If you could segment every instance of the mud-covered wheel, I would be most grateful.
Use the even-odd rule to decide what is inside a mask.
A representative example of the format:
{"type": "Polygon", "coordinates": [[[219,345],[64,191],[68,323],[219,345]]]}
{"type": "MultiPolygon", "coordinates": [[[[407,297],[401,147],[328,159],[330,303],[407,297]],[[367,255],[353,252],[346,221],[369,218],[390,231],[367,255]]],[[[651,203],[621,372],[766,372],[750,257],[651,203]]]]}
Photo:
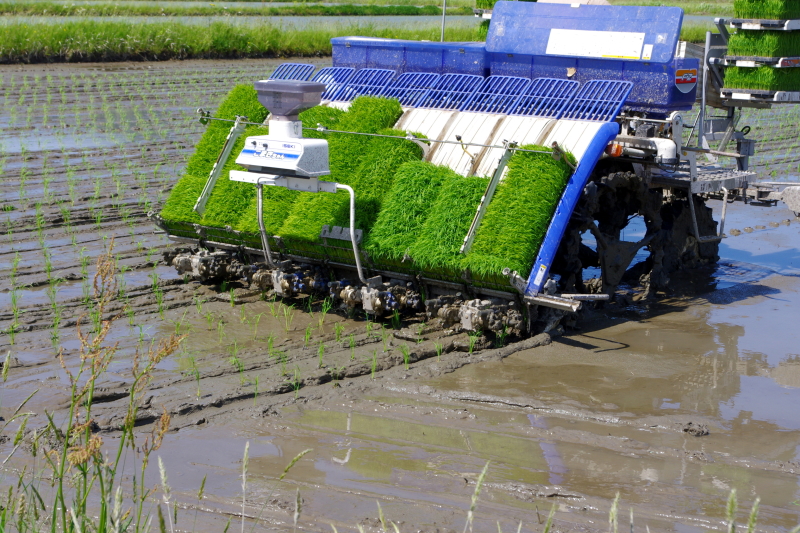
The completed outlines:
{"type": "MultiPolygon", "coordinates": [[[[674,272],[687,269],[692,269],[718,261],[719,242],[710,242],[700,243],[697,239],[694,231],[691,211],[688,198],[673,196],[665,201],[661,209],[662,228],[655,242],[651,244],[651,257],[653,252],[660,252],[663,256],[660,267],[667,276],[674,272]]],[[[713,210],[705,205],[705,200],[696,196],[693,198],[698,228],[701,237],[716,235],[718,223],[713,219],[713,210]]]]}

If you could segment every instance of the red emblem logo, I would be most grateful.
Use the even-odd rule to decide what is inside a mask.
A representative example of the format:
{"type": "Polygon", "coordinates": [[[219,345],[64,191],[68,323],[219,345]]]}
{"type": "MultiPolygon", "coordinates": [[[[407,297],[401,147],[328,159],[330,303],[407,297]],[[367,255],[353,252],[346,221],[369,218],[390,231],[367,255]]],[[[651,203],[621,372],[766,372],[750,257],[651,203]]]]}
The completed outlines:
{"type": "Polygon", "coordinates": [[[697,69],[680,69],[676,71],[675,80],[675,85],[681,92],[686,93],[690,92],[697,85],[697,69]]]}

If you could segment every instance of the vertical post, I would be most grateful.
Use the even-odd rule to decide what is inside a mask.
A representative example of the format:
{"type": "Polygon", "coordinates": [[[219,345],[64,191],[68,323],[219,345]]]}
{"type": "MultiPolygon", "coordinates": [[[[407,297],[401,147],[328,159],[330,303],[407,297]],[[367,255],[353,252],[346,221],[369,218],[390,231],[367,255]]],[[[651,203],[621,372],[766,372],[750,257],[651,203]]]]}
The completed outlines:
{"type": "Polygon", "coordinates": [[[445,28],[446,8],[446,4],[447,0],[443,0],[442,14],[441,29],[441,36],[440,41],[444,43],[445,33],[445,28]]]}

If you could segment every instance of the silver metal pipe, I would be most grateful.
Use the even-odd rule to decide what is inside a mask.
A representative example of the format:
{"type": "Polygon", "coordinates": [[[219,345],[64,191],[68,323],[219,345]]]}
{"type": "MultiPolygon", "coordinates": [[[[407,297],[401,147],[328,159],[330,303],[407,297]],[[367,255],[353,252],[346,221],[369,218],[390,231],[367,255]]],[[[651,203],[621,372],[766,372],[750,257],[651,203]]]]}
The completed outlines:
{"type": "MultiPolygon", "coordinates": [[[[337,133],[375,137],[390,138],[415,142],[426,142],[434,144],[455,144],[465,146],[472,146],[484,148],[490,148],[505,149],[504,145],[489,145],[485,144],[454,141],[441,140],[418,137],[401,136],[359,132],[354,132],[324,128],[303,127],[302,130],[315,131],[325,133],[337,133]]],[[[520,148],[516,148],[515,151],[520,152],[540,153],[551,155],[553,151],[533,150],[520,148]]],[[[212,120],[226,122],[234,122],[234,120],[211,117],[205,117],[205,120],[212,120]]],[[[240,124],[253,125],[261,126],[261,123],[245,122],[241,121],[240,124]]]]}
{"type": "Polygon", "coordinates": [[[256,183],[257,189],[257,215],[262,245],[265,261],[270,268],[277,268],[277,265],[272,261],[271,252],[263,220],[263,185],[260,181],[256,183]]]}
{"type": "Polygon", "coordinates": [[[443,0],[442,12],[441,29],[441,35],[440,42],[444,42],[445,32],[446,7],[447,0],[443,0]]]}
{"type": "Polygon", "coordinates": [[[350,196],[350,234],[356,265],[358,275],[360,280],[364,285],[369,285],[363,272],[356,238],[355,221],[355,194],[353,189],[349,186],[344,184],[336,183],[337,190],[346,190],[350,196]]]}
{"type": "Polygon", "coordinates": [[[721,239],[724,232],[724,228],[726,216],[727,207],[728,203],[729,190],[725,187],[721,187],[721,190],[724,192],[722,212],[720,221],[718,233],[721,239]]]}

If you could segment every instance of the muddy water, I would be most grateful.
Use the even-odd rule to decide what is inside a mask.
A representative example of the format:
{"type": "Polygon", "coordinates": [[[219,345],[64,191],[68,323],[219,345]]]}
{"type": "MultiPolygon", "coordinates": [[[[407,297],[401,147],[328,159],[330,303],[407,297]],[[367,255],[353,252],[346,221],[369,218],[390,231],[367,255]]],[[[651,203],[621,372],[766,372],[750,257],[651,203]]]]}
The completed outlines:
{"type": "MultiPolygon", "coordinates": [[[[333,310],[326,315],[318,302],[271,302],[237,285],[225,288],[186,283],[156,261],[169,242],[144,219],[145,210],[158,209],[203,131],[192,119],[195,107],[213,107],[231,85],[263,78],[279,61],[187,62],[0,67],[0,137],[4,178],[0,185],[0,223],[0,330],[8,332],[16,300],[21,328],[14,336],[0,335],[0,354],[13,353],[9,378],[0,391],[0,416],[8,418],[14,407],[32,392],[28,430],[45,426],[45,410],[64,417],[67,379],[55,355],[63,346],[67,368],[74,372],[79,362],[75,323],[87,323],[94,259],[114,237],[122,292],[107,317],[118,316],[108,340],[119,343],[119,352],[98,384],[101,393],[93,414],[109,451],[117,440],[134,354],[174,331],[188,335],[177,354],[161,363],[141,403],[139,439],[143,439],[164,408],[172,415],[172,426],[160,451],[179,507],[179,530],[221,531],[230,516],[238,522],[242,507],[241,468],[245,442],[251,445],[245,504],[246,525],[291,530],[298,487],[305,505],[297,527],[304,530],[380,530],[376,501],[403,532],[462,530],[479,471],[491,461],[475,520],[477,531],[516,530],[537,531],[554,502],[558,530],[605,531],[610,502],[619,491],[626,528],[629,507],[634,508],[637,532],[723,530],[724,500],[731,488],[738,489],[743,517],[756,495],[762,498],[761,529],[784,532],[799,522],[800,345],[796,311],[800,302],[800,223],[779,224],[793,215],[783,209],[731,204],[726,228],[754,231],[723,240],[719,267],[676,279],[678,292],[654,304],[607,309],[588,314],[579,328],[534,348],[478,346],[470,355],[467,337],[408,320],[397,327],[368,323],[333,310]],[[313,448],[280,483],[276,480],[292,457],[313,448]],[[197,488],[207,475],[206,497],[198,507],[197,488]],[[709,435],[694,436],[683,429],[707,428],[709,435]]],[[[791,168],[792,155],[773,138],[763,155],[791,168]]],[[[767,122],[788,131],[790,119],[771,111],[767,122]]],[[[129,449],[125,454],[126,475],[135,458],[129,449]]],[[[11,483],[13,471],[3,470],[0,483],[11,483]]],[[[158,469],[150,469],[148,483],[158,484],[158,469]]],[[[20,468],[28,459],[19,455],[12,468],[20,468]]],[[[0,444],[3,459],[10,450],[8,442],[0,444]]]]}

